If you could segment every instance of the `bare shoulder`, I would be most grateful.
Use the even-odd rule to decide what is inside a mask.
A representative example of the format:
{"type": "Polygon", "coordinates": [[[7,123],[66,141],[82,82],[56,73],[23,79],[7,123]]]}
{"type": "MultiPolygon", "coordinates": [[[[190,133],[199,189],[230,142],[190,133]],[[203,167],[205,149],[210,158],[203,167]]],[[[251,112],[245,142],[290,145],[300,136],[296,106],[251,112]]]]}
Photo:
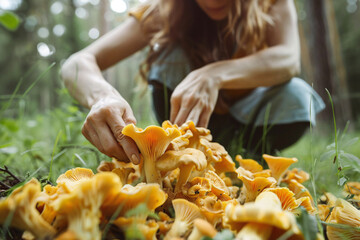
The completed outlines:
{"type": "Polygon", "coordinates": [[[267,40],[269,46],[280,44],[289,44],[295,40],[295,43],[298,37],[297,14],[295,5],[294,0],[277,0],[270,9],[269,14],[272,19],[273,24],[268,27],[266,36],[267,40]]]}

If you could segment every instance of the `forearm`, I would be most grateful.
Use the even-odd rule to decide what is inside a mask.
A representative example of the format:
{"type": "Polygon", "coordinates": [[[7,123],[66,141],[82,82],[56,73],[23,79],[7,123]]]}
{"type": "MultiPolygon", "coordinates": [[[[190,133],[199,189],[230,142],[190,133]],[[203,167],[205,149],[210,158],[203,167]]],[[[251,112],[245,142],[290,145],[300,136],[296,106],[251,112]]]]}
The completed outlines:
{"type": "Polygon", "coordinates": [[[294,76],[300,72],[300,65],[299,54],[286,47],[285,45],[279,45],[265,49],[247,57],[216,62],[208,65],[203,68],[204,71],[208,71],[214,76],[219,79],[220,89],[247,89],[262,86],[270,86],[283,83],[289,80],[294,76]]]}
{"type": "Polygon", "coordinates": [[[120,95],[103,77],[100,69],[96,61],[95,57],[91,54],[83,52],[79,52],[71,56],[64,64],[61,70],[61,74],[65,84],[71,95],[82,105],[90,109],[92,105],[102,98],[114,96],[119,97],[120,95]]]}

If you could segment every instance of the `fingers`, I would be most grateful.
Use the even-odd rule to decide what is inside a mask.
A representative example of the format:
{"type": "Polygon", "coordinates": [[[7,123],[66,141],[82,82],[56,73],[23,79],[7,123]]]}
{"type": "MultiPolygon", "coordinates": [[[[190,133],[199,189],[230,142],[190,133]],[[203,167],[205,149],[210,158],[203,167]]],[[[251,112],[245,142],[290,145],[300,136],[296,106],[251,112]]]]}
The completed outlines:
{"type": "MultiPolygon", "coordinates": [[[[172,96],[171,99],[170,117],[170,121],[174,124],[176,124],[176,122],[175,122],[179,112],[180,108],[180,102],[181,100],[177,98],[172,96]]],[[[179,123],[178,125],[180,126],[179,123]]]]}
{"type": "Polygon", "coordinates": [[[131,109],[126,102],[121,99],[105,99],[107,100],[100,101],[95,105],[92,108],[84,123],[82,130],[83,135],[96,147],[103,153],[111,157],[114,157],[121,161],[127,161],[130,159],[134,164],[138,164],[140,161],[140,154],[136,144],[132,139],[123,135],[122,131],[125,126],[131,123],[136,123],[136,119],[134,117],[131,109]]]}
{"type": "Polygon", "coordinates": [[[134,123],[135,125],[136,122],[134,118],[127,116],[129,117],[127,117],[123,119],[122,118],[110,119],[108,120],[108,124],[110,127],[114,137],[115,137],[117,142],[122,146],[127,157],[135,164],[139,164],[140,162],[140,154],[137,146],[135,142],[129,137],[122,134],[122,131],[125,126],[129,124],[134,123]]]}
{"type": "Polygon", "coordinates": [[[199,99],[199,100],[188,101],[184,100],[182,105],[177,103],[182,101],[171,101],[173,102],[171,103],[176,105],[171,107],[173,115],[170,121],[180,126],[184,123],[188,121],[193,121],[196,126],[203,127],[207,127],[212,111],[212,109],[210,105],[205,101],[203,99],[199,99]]]}
{"type": "Polygon", "coordinates": [[[197,126],[207,128],[212,112],[212,109],[208,107],[206,109],[205,107],[199,117],[199,120],[197,126]]]}
{"type": "Polygon", "coordinates": [[[96,147],[100,150],[99,151],[109,156],[110,157],[114,157],[121,161],[126,161],[127,157],[123,149],[117,142],[112,133],[107,125],[98,125],[97,123],[93,123],[90,121],[86,121],[84,124],[82,131],[83,135],[96,147]]]}

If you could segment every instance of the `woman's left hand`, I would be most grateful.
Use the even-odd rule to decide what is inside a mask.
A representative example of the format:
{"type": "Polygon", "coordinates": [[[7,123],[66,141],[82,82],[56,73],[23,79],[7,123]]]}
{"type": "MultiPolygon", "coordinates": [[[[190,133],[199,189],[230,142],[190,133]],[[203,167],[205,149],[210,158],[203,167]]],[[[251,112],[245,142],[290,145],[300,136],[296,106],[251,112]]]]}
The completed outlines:
{"type": "Polygon", "coordinates": [[[192,120],[197,127],[207,127],[211,115],[216,105],[220,87],[220,79],[217,77],[211,76],[205,67],[204,67],[191,72],[175,89],[171,97],[171,104],[170,121],[174,124],[180,126],[187,121],[192,120]]]}

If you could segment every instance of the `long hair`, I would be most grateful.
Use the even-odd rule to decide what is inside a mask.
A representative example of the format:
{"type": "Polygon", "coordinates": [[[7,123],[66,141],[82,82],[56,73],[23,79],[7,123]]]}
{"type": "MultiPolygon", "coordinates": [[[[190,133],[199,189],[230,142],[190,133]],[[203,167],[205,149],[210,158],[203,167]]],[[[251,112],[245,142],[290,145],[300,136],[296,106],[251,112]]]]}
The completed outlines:
{"type": "Polygon", "coordinates": [[[242,57],[258,51],[266,46],[265,37],[266,26],[272,23],[271,19],[268,14],[269,9],[273,0],[232,0],[232,6],[228,17],[222,21],[214,21],[207,16],[198,5],[195,0],[152,0],[147,6],[141,20],[143,28],[150,38],[150,50],[145,62],[145,67],[142,71],[148,71],[151,65],[159,56],[164,51],[169,51],[175,46],[180,46],[188,57],[192,68],[196,69],[213,62],[233,58],[235,51],[237,57],[242,57]]]}

